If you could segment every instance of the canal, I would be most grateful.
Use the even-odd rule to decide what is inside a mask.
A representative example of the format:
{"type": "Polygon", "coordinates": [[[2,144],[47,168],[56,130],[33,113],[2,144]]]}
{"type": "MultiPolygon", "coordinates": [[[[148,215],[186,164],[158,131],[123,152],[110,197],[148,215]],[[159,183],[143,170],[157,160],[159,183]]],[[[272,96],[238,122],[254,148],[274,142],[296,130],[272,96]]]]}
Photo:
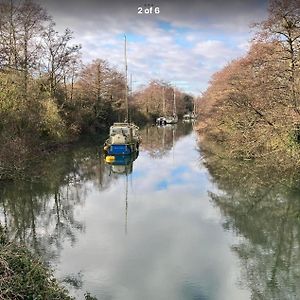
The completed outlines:
{"type": "Polygon", "coordinates": [[[180,123],[176,126],[159,127],[149,126],[142,129],[143,141],[138,158],[124,167],[107,165],[99,152],[99,143],[84,142],[70,149],[56,153],[38,164],[39,176],[33,176],[25,181],[1,184],[0,189],[0,219],[11,237],[26,244],[37,253],[54,269],[56,277],[62,281],[76,299],[83,299],[86,291],[98,299],[135,300],[171,300],[299,299],[300,254],[299,250],[300,226],[299,181],[278,182],[278,175],[273,173],[260,175],[251,169],[242,166],[230,170],[223,161],[214,160],[207,164],[192,125],[180,123]]]}

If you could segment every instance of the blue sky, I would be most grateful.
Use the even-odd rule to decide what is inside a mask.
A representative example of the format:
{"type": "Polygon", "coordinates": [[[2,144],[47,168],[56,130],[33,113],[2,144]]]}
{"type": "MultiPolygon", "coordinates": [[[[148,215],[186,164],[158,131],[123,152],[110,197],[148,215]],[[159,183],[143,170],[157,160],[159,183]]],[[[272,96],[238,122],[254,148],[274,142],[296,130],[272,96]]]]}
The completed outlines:
{"type": "Polygon", "coordinates": [[[160,10],[159,14],[146,15],[137,13],[139,5],[144,8],[144,4],[149,2],[136,0],[124,1],[119,0],[103,1],[89,0],[84,2],[67,0],[63,2],[56,0],[49,1],[35,0],[40,2],[53,17],[57,25],[58,31],[68,27],[74,32],[74,42],[82,44],[83,61],[87,63],[94,59],[99,58],[105,59],[119,70],[123,72],[123,46],[124,34],[127,34],[128,46],[128,71],[133,75],[133,88],[137,89],[153,79],[162,79],[188,92],[198,95],[205,90],[213,73],[219,70],[230,61],[241,56],[246,53],[252,36],[249,25],[265,18],[267,13],[267,0],[248,0],[242,1],[234,0],[228,1],[220,0],[206,1],[202,0],[194,1],[190,0],[182,1],[161,0],[151,1],[154,7],[158,6],[160,10]]]}

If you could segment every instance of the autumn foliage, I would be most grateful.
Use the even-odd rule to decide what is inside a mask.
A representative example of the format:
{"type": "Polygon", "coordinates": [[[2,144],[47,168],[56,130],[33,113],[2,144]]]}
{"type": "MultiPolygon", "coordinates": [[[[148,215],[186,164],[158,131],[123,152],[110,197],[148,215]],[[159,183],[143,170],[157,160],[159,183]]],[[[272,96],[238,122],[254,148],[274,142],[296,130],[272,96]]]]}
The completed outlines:
{"type": "Polygon", "coordinates": [[[138,107],[141,112],[149,121],[153,121],[158,117],[165,115],[172,115],[174,110],[181,117],[185,113],[193,111],[193,98],[192,96],[181,91],[170,84],[160,80],[151,80],[148,85],[140,89],[135,93],[133,95],[132,104],[138,107]],[[175,95],[175,108],[174,105],[174,93],[175,95]]]}
{"type": "Polygon", "coordinates": [[[278,158],[281,162],[285,156],[299,162],[300,120],[299,85],[300,75],[299,71],[300,29],[300,6],[299,1],[284,0],[280,1],[271,1],[268,20],[256,25],[257,33],[246,56],[233,61],[213,76],[209,87],[203,95],[201,102],[199,131],[203,133],[202,137],[227,145],[227,155],[234,158],[251,159],[261,157],[271,159],[278,158]]]}
{"type": "Polygon", "coordinates": [[[72,44],[72,31],[67,29],[62,33],[56,31],[54,21],[42,7],[33,1],[1,1],[0,6],[0,138],[1,142],[0,157],[0,179],[9,179],[21,174],[30,162],[34,155],[39,156],[42,150],[67,142],[86,132],[97,132],[118,118],[124,109],[118,103],[122,97],[122,91],[125,85],[123,75],[115,70],[102,60],[96,60],[84,66],[81,61],[80,45],[72,44]]]}

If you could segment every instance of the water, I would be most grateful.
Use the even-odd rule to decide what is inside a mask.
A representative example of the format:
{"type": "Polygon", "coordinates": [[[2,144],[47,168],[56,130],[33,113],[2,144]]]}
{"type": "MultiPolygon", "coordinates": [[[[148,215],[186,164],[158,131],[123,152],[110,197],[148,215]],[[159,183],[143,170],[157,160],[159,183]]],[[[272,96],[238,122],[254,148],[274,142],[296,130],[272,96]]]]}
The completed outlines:
{"type": "MultiPolygon", "coordinates": [[[[42,256],[54,269],[56,277],[60,279],[77,299],[82,299],[86,290],[99,299],[134,300],[142,299],[171,300],[230,299],[297,299],[297,282],[300,268],[299,259],[299,224],[297,215],[299,192],[287,193],[292,188],[271,189],[270,199],[277,199],[273,207],[264,196],[252,193],[258,185],[251,181],[252,189],[236,179],[246,177],[228,172],[223,177],[216,171],[218,167],[213,164],[207,169],[203,162],[191,124],[179,124],[175,127],[158,128],[150,126],[142,130],[143,143],[138,158],[125,168],[113,168],[100,157],[98,144],[82,144],[70,150],[55,154],[38,165],[40,177],[23,182],[1,185],[1,223],[5,225],[11,237],[24,242],[42,256]],[[291,213],[284,214],[286,201],[293,201],[291,213]]],[[[261,191],[268,190],[267,186],[261,185],[261,191]]],[[[241,175],[243,171],[234,169],[241,175]]]]}

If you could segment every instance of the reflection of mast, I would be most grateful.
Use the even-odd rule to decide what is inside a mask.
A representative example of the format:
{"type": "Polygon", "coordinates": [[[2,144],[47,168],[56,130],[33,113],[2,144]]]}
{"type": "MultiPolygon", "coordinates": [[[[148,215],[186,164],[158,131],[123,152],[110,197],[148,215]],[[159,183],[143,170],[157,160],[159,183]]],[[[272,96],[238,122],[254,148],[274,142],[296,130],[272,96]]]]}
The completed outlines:
{"type": "Polygon", "coordinates": [[[162,140],[163,150],[165,150],[165,135],[166,133],[165,128],[167,127],[163,126],[163,139],[162,140]]]}
{"type": "Polygon", "coordinates": [[[126,181],[125,196],[125,234],[127,235],[128,219],[128,175],[126,172],[126,181]]]}
{"type": "Polygon", "coordinates": [[[102,188],[103,185],[103,168],[104,170],[103,165],[103,158],[102,153],[99,161],[100,166],[99,164],[99,183],[102,188]]]}
{"type": "Polygon", "coordinates": [[[172,147],[173,161],[174,163],[174,144],[175,130],[175,125],[173,129],[172,127],[172,147]]]}
{"type": "Polygon", "coordinates": [[[146,143],[148,143],[149,139],[149,128],[147,125],[146,130],[146,143]]]}

